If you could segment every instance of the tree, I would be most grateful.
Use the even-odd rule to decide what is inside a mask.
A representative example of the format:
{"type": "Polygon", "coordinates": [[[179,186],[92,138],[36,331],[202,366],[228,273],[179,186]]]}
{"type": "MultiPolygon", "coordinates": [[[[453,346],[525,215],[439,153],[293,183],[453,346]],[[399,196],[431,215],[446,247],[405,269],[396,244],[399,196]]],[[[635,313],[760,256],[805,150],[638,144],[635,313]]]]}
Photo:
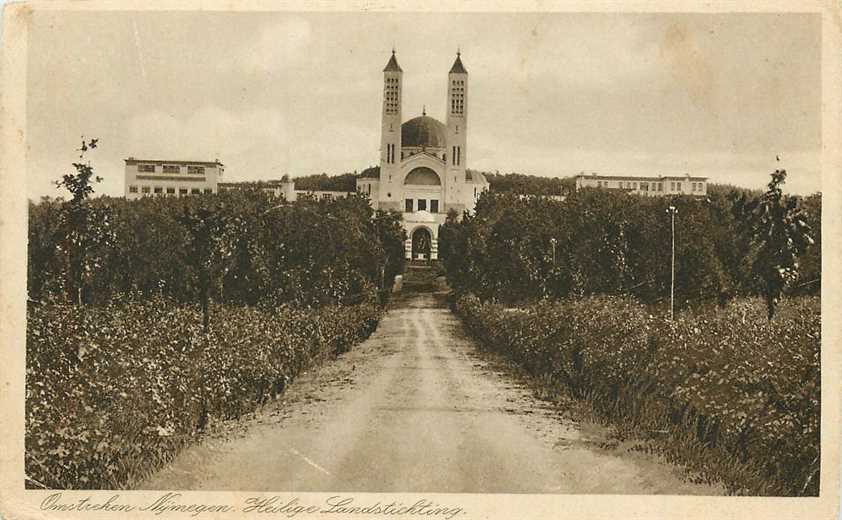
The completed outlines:
{"type": "Polygon", "coordinates": [[[749,235],[753,249],[752,273],[761,284],[763,294],[766,301],[768,320],[772,319],[783,291],[798,278],[799,265],[798,258],[813,242],[809,225],[796,197],[786,196],[782,193],[781,186],[785,183],[786,171],[778,168],[771,176],[767,191],[761,197],[748,200],[744,197],[740,198],[735,205],[735,211],[743,220],[743,232],[749,235]]]}
{"type": "Polygon", "coordinates": [[[187,198],[182,214],[177,219],[186,229],[188,233],[188,242],[187,257],[188,261],[196,270],[199,296],[203,315],[203,328],[205,333],[209,332],[209,308],[210,292],[216,268],[221,264],[221,257],[225,256],[225,252],[222,246],[223,234],[226,224],[224,208],[206,204],[201,196],[187,198]]]}
{"type": "Polygon", "coordinates": [[[395,276],[403,272],[405,261],[404,243],[406,239],[406,233],[401,224],[401,214],[397,212],[377,210],[373,221],[376,234],[382,246],[384,254],[382,276],[383,290],[390,288],[394,282],[395,276]]]}
{"type": "MultiPolygon", "coordinates": [[[[100,246],[107,245],[113,238],[110,226],[110,207],[93,207],[90,203],[90,197],[94,193],[93,184],[101,182],[102,178],[94,175],[94,171],[90,162],[72,162],[76,173],[64,174],[60,180],[55,182],[57,187],[68,189],[72,198],[61,206],[60,223],[63,233],[63,242],[60,247],[66,258],[65,281],[65,290],[68,299],[80,305],[84,303],[84,291],[86,279],[100,264],[98,257],[91,253],[100,246]]],[[[88,151],[97,148],[98,139],[91,139],[86,142],[83,136],[78,159],[83,159],[88,151]]]]}

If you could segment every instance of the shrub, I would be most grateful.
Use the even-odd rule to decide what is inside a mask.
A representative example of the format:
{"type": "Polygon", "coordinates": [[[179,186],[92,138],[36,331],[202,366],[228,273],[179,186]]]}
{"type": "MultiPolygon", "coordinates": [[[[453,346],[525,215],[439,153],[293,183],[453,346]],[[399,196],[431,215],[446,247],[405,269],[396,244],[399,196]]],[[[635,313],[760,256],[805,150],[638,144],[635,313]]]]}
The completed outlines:
{"type": "Polygon", "coordinates": [[[316,359],[345,351],[374,331],[380,311],[377,305],[329,306],[316,311],[282,307],[273,312],[246,307],[224,306],[214,307],[210,334],[202,334],[200,309],[155,298],[146,302],[93,307],[66,305],[31,305],[28,311],[26,397],[26,471],[31,483],[51,488],[116,488],[170,459],[177,450],[204,429],[209,421],[239,417],[279,394],[287,383],[316,359]]]}
{"type": "Polygon", "coordinates": [[[647,308],[629,298],[597,296],[575,301],[543,302],[513,311],[494,304],[483,304],[471,294],[457,300],[456,307],[467,328],[481,340],[483,345],[507,356],[540,379],[566,387],[574,396],[589,399],[600,416],[625,424],[630,432],[669,431],[673,442],[664,448],[671,458],[705,468],[709,474],[724,481],[732,493],[781,495],[818,494],[820,411],[820,306],[818,297],[795,298],[784,303],[776,320],[768,322],[761,299],[740,299],[723,308],[708,309],[671,321],[649,314],[647,308]],[[717,455],[704,459],[718,465],[714,468],[692,458],[714,451],[717,455]],[[739,472],[722,469],[739,466],[739,472]]]}

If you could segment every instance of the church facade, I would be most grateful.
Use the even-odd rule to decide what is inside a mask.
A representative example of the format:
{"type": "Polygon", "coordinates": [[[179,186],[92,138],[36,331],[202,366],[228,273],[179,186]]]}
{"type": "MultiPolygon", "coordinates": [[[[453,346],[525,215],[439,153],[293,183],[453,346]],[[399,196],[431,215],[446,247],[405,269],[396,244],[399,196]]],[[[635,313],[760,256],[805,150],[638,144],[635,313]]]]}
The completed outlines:
{"type": "Polygon", "coordinates": [[[383,98],[381,114],[380,169],[378,178],[361,178],[357,180],[357,191],[368,195],[374,209],[400,211],[408,238],[405,245],[406,259],[437,260],[438,238],[438,226],[444,222],[449,211],[454,210],[460,215],[466,210],[473,211],[477,200],[482,192],[488,189],[489,184],[482,174],[467,171],[468,74],[463,64],[459,52],[448,74],[446,114],[444,123],[426,114],[426,109],[418,116],[403,122],[403,72],[393,52],[383,72],[383,98]]]}

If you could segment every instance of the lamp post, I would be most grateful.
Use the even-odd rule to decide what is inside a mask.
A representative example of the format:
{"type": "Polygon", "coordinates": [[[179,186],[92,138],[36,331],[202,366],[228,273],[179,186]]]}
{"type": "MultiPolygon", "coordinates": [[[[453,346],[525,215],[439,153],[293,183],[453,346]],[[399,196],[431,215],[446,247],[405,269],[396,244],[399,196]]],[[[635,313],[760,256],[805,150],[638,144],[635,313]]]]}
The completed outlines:
{"type": "Polygon", "coordinates": [[[556,251],[557,239],[554,237],[550,238],[550,242],[552,250],[552,263],[554,267],[556,264],[556,251]]]}
{"type": "Polygon", "coordinates": [[[674,300],[675,278],[675,216],[678,212],[677,207],[670,205],[666,211],[670,215],[671,219],[671,282],[670,305],[670,319],[674,320],[674,300]]]}

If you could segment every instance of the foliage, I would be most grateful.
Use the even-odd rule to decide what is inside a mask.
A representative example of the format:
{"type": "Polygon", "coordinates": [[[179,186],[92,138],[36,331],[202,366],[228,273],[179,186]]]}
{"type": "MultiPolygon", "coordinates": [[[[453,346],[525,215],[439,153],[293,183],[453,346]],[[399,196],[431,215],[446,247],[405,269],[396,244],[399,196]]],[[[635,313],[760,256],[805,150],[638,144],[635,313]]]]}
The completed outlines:
{"type": "MultiPolygon", "coordinates": [[[[96,254],[97,250],[107,245],[113,238],[111,231],[110,212],[107,208],[95,207],[90,204],[90,197],[94,193],[93,184],[100,182],[102,178],[94,175],[94,170],[90,162],[72,162],[75,173],[65,174],[55,183],[58,188],[64,188],[71,193],[71,199],[58,207],[58,216],[59,222],[57,232],[61,238],[55,242],[56,251],[63,253],[65,263],[62,269],[63,281],[62,287],[68,299],[80,304],[86,301],[85,292],[89,285],[93,272],[100,267],[102,258],[96,254]]],[[[87,151],[97,148],[98,138],[85,141],[84,136],[79,150],[79,160],[85,157],[87,151]]]]}
{"type": "Polygon", "coordinates": [[[799,280],[797,285],[793,288],[794,292],[806,294],[818,294],[821,289],[821,278],[822,268],[821,253],[822,231],[821,220],[822,196],[820,192],[806,197],[801,200],[800,207],[803,211],[805,220],[811,231],[811,235],[814,242],[799,259],[799,280]]]}
{"type": "Polygon", "coordinates": [[[511,311],[497,304],[483,304],[473,295],[460,297],[455,307],[469,330],[487,347],[509,357],[539,379],[565,388],[574,396],[589,399],[598,413],[609,420],[624,422],[638,436],[648,432],[668,432],[669,440],[660,447],[671,459],[698,467],[715,480],[723,480],[733,494],[814,495],[818,493],[820,415],[820,303],[817,297],[788,300],[776,321],[767,321],[759,301],[739,299],[722,308],[713,307],[672,321],[650,315],[645,307],[627,297],[595,296],[574,301],[544,302],[511,311]]]}
{"type": "MultiPolygon", "coordinates": [[[[733,297],[763,294],[752,268],[755,263],[751,237],[742,231],[746,220],[734,211],[741,192],[716,190],[708,197],[648,197],[597,189],[581,189],[562,201],[541,197],[526,197],[505,193],[482,193],[474,213],[460,219],[453,213],[440,228],[439,255],[447,271],[448,283],[458,292],[472,292],[483,300],[516,303],[573,296],[603,295],[631,295],[649,305],[664,306],[670,299],[670,220],[665,208],[674,205],[678,210],[675,225],[676,241],[676,305],[679,310],[714,302],[723,304],[733,297]]],[[[821,253],[819,242],[805,252],[799,248],[798,254],[814,255],[814,271],[821,253]]],[[[821,198],[814,196],[810,201],[814,212],[820,213],[821,198]]],[[[818,285],[806,289],[812,294],[818,293],[818,285]]]]}
{"type": "Polygon", "coordinates": [[[380,311],[377,305],[329,306],[319,310],[298,310],[286,307],[267,312],[252,307],[220,306],[213,309],[212,328],[203,334],[198,308],[155,297],[145,302],[91,307],[59,304],[32,305],[28,308],[26,394],[26,472],[32,484],[55,488],[117,488],[162,464],[214,420],[239,417],[278,395],[289,381],[317,359],[347,350],[374,331],[380,311]]]}
{"type": "Polygon", "coordinates": [[[741,220],[743,233],[749,237],[753,260],[751,265],[752,273],[760,281],[763,295],[766,301],[768,319],[772,319],[781,296],[785,288],[793,284],[798,278],[799,267],[798,258],[813,242],[810,228],[802,211],[798,206],[798,198],[783,195],[781,187],[785,182],[786,170],[776,170],[773,174],[767,190],[762,197],[747,200],[745,196],[738,198],[733,211],[741,220]]]}
{"type": "Polygon", "coordinates": [[[356,190],[356,180],[359,175],[355,172],[329,176],[325,173],[298,177],[293,178],[296,190],[311,191],[333,191],[352,192],[356,190]]]}
{"type": "MultiPolygon", "coordinates": [[[[389,287],[403,260],[386,255],[404,235],[394,216],[375,215],[364,197],[355,195],[333,201],[304,199],[288,204],[259,191],[231,191],[213,195],[201,195],[179,198],[149,197],[131,201],[104,197],[88,201],[92,209],[110,214],[111,239],[90,249],[89,256],[97,260],[97,268],[87,272],[88,300],[96,304],[162,295],[184,302],[201,302],[207,286],[213,301],[235,304],[316,306],[357,301],[372,297],[380,281],[380,266],[388,264],[386,283],[389,287]]],[[[55,216],[56,202],[47,200],[30,205],[29,298],[40,302],[60,298],[63,251],[52,246],[61,242],[60,225],[55,216]]]]}
{"type": "Polygon", "coordinates": [[[575,179],[571,177],[566,178],[550,177],[543,177],[513,172],[506,174],[483,172],[490,185],[491,190],[500,193],[511,193],[525,195],[551,195],[558,196],[567,195],[573,192],[575,187],[575,179]]]}

